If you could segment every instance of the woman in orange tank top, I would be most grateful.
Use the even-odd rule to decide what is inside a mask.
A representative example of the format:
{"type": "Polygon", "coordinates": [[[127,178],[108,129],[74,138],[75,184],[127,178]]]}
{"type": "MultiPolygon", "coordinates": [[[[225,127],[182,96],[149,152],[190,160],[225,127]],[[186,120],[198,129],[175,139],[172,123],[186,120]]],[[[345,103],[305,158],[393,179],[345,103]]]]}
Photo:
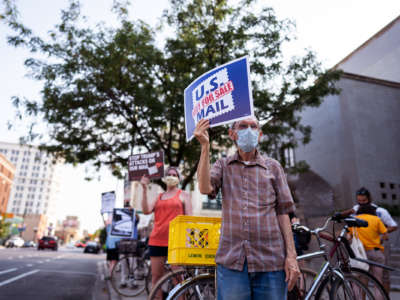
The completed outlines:
{"type": "Polygon", "coordinates": [[[150,214],[154,212],[154,226],[149,241],[149,249],[151,262],[152,280],[152,286],[154,286],[164,273],[164,264],[167,258],[168,250],[168,244],[169,222],[179,215],[191,215],[192,211],[192,208],[190,196],[187,192],[178,188],[180,177],[178,169],[174,167],[169,167],[163,180],[167,186],[167,190],[163,193],[159,194],[156,200],[151,203],[149,203],[147,196],[147,187],[149,183],[149,178],[144,176],[141,180],[141,184],[143,189],[142,208],[144,214],[150,214]]]}

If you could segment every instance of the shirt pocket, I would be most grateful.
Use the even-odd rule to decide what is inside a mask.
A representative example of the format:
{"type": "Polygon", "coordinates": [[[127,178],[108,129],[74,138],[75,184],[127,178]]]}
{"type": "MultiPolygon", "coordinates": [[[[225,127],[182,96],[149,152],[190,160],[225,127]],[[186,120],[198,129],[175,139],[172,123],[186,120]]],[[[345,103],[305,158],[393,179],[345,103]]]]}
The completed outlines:
{"type": "Polygon", "coordinates": [[[259,174],[258,179],[258,192],[259,190],[258,197],[258,203],[260,207],[270,206],[275,204],[276,199],[276,195],[273,183],[274,183],[275,178],[270,172],[266,171],[259,174]]]}

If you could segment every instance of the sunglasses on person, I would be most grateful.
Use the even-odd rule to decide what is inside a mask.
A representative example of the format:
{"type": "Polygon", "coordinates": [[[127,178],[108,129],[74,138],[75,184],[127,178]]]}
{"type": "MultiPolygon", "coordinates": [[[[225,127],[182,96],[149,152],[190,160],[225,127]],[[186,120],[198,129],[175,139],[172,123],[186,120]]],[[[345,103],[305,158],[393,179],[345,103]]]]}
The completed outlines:
{"type": "Polygon", "coordinates": [[[369,191],[365,189],[362,189],[356,192],[357,197],[358,195],[363,196],[367,196],[369,195],[369,191]]]}

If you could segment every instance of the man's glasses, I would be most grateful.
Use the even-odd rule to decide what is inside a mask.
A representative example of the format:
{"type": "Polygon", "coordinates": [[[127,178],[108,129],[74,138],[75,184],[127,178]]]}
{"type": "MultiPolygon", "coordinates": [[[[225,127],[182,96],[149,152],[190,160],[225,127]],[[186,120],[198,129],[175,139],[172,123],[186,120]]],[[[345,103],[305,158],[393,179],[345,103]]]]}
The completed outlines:
{"type": "Polygon", "coordinates": [[[250,128],[254,130],[259,128],[258,127],[256,124],[239,124],[238,127],[239,130],[247,129],[250,125],[250,128]]]}

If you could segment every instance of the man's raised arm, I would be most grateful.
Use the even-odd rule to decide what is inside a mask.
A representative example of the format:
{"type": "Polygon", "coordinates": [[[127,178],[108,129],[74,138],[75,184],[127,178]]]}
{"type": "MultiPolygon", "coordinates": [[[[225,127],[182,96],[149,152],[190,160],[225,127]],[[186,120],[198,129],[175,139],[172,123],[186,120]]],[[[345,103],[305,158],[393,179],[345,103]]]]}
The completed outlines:
{"type": "Polygon", "coordinates": [[[210,165],[209,148],[210,148],[208,131],[209,125],[209,121],[202,118],[197,124],[194,133],[194,135],[199,142],[201,146],[201,152],[200,159],[197,170],[197,177],[199,185],[199,189],[202,194],[211,194],[213,190],[211,183],[210,170],[210,165]]]}

